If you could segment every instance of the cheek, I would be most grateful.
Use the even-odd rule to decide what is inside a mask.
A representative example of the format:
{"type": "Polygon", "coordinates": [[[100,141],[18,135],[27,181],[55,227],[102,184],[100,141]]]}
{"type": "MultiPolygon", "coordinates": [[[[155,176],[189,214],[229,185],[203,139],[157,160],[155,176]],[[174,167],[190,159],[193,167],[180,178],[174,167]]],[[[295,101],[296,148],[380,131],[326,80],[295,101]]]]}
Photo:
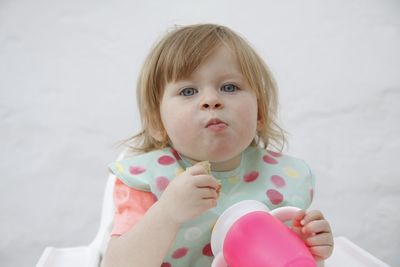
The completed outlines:
{"type": "Polygon", "coordinates": [[[178,139],[176,138],[181,138],[185,137],[188,128],[191,128],[187,126],[186,125],[185,120],[180,117],[176,117],[172,119],[171,119],[166,123],[165,127],[168,134],[171,140],[178,139]]]}
{"type": "Polygon", "coordinates": [[[247,104],[242,105],[237,115],[239,118],[239,122],[244,126],[244,130],[250,132],[255,133],[257,128],[258,116],[258,110],[257,103],[256,99],[249,99],[251,100],[244,102],[247,104]]]}
{"type": "Polygon", "coordinates": [[[189,135],[188,132],[194,127],[190,127],[190,115],[186,112],[182,112],[170,106],[169,107],[165,107],[161,109],[161,117],[163,125],[170,139],[174,144],[178,140],[185,139],[189,135]]]}
{"type": "Polygon", "coordinates": [[[252,110],[248,112],[243,120],[244,121],[246,121],[245,126],[245,131],[249,133],[249,135],[255,135],[257,131],[258,118],[256,108],[254,111],[252,108],[252,110]]]}

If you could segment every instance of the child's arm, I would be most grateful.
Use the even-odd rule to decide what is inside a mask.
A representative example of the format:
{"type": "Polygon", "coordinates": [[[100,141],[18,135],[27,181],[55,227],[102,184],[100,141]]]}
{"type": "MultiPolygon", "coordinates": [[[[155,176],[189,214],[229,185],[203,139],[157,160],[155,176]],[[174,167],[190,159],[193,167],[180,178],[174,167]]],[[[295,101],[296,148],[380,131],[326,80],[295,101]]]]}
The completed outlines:
{"type": "Polygon", "coordinates": [[[124,266],[159,267],[162,263],[165,256],[169,248],[173,242],[181,224],[184,222],[197,216],[216,205],[217,194],[216,190],[219,186],[215,178],[207,174],[206,170],[202,166],[196,165],[189,168],[183,173],[171,181],[161,197],[134,226],[131,230],[118,237],[112,237],[109,243],[103,262],[103,267],[111,266],[116,267],[124,266]]]}
{"type": "Polygon", "coordinates": [[[330,226],[327,220],[326,220],[321,212],[317,210],[313,210],[306,213],[305,211],[299,211],[296,215],[293,221],[293,229],[299,236],[308,246],[311,253],[317,261],[322,261],[328,258],[332,254],[333,250],[333,237],[330,226]]]}

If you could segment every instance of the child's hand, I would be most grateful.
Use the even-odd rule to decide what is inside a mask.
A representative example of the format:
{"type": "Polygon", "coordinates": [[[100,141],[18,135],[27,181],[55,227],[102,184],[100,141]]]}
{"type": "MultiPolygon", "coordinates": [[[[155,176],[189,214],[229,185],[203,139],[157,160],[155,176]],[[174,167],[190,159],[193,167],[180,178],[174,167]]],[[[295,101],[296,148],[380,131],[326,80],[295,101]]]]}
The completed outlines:
{"type": "Polygon", "coordinates": [[[323,215],[320,211],[316,210],[306,212],[302,210],[302,211],[297,212],[293,222],[292,230],[297,233],[300,238],[305,242],[314,258],[318,261],[326,259],[332,254],[333,250],[333,236],[328,221],[324,219],[323,215]]]}
{"type": "Polygon", "coordinates": [[[201,214],[207,210],[216,206],[218,195],[217,190],[220,186],[216,179],[212,176],[208,174],[206,169],[201,165],[194,165],[172,180],[167,187],[159,200],[159,204],[163,205],[163,209],[172,220],[177,223],[181,223],[194,218],[201,214]]]}

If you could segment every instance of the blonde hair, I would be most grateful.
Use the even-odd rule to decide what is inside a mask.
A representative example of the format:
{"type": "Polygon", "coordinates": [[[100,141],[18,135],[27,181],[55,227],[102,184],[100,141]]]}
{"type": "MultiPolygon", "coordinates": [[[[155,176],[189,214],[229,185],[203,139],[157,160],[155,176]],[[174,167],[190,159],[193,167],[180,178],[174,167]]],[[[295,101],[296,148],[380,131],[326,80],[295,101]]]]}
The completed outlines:
{"type": "Polygon", "coordinates": [[[200,24],[176,28],[170,32],[156,44],[147,57],[139,75],[137,83],[137,99],[142,125],[142,131],[125,141],[135,152],[146,152],[165,147],[169,144],[168,136],[162,124],[160,113],[160,104],[165,86],[168,82],[180,80],[189,77],[194,70],[212,55],[215,50],[224,45],[231,50],[238,63],[243,75],[251,87],[256,93],[258,104],[258,117],[262,124],[252,144],[260,144],[265,148],[272,146],[281,151],[285,144],[285,133],[278,125],[276,121],[278,101],[276,84],[266,64],[249,44],[240,36],[225,26],[210,24],[200,24]],[[162,138],[154,138],[154,130],[161,134],[162,138]]]}

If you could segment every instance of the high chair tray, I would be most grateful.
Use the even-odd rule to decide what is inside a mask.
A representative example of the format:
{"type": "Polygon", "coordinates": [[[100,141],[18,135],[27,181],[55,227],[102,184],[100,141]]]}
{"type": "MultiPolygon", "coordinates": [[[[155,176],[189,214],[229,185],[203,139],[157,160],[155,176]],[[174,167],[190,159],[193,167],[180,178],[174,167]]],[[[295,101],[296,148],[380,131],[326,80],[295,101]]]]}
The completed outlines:
{"type": "Polygon", "coordinates": [[[334,251],[332,255],[329,259],[325,261],[325,267],[339,267],[343,266],[360,267],[391,267],[361,248],[350,241],[344,237],[336,237],[334,240],[335,244],[334,251]]]}
{"type": "MultiPolygon", "coordinates": [[[[89,246],[84,247],[62,248],[47,247],[36,266],[41,267],[99,267],[101,256],[98,250],[89,246]]],[[[391,267],[383,262],[344,237],[334,237],[335,246],[334,251],[331,257],[325,261],[324,267],[391,267]]]]}
{"type": "Polygon", "coordinates": [[[81,246],[83,247],[61,248],[47,247],[36,266],[45,267],[74,267],[95,267],[99,266],[100,259],[101,257],[99,252],[95,249],[91,247],[87,246],[81,246]]]}

